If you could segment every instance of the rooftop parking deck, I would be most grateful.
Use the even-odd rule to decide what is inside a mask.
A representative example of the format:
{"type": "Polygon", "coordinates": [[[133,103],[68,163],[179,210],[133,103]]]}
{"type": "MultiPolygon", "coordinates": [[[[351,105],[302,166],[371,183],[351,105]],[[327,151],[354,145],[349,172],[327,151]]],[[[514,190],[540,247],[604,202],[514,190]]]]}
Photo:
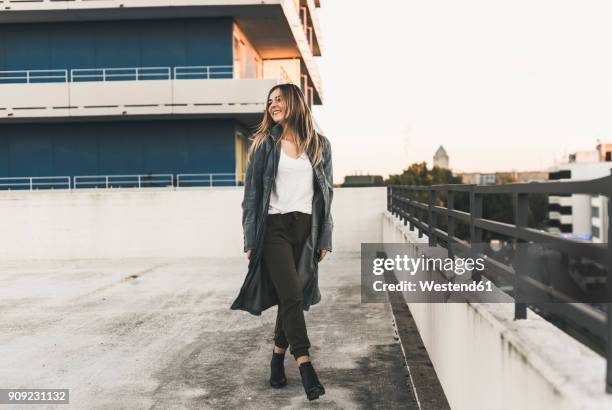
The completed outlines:
{"type": "MultiPolygon", "coordinates": [[[[196,259],[117,259],[11,262],[0,262],[0,329],[0,355],[3,359],[0,386],[7,388],[69,388],[71,408],[237,408],[270,409],[310,407],[304,395],[297,366],[288,354],[286,362],[288,386],[278,391],[269,387],[267,378],[276,308],[269,309],[260,317],[228,309],[243,280],[247,264],[245,258],[209,257],[196,259]]],[[[320,265],[321,303],[312,307],[306,316],[312,347],[311,354],[327,393],[314,405],[323,408],[416,408],[401,350],[395,336],[390,304],[360,304],[359,252],[332,253],[320,265]]]]}

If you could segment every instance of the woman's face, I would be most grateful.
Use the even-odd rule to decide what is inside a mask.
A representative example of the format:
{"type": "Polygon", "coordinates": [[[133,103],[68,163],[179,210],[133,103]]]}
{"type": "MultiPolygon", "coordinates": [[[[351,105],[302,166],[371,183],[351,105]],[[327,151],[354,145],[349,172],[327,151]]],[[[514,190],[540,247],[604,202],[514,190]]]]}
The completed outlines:
{"type": "Polygon", "coordinates": [[[280,89],[277,88],[271,93],[268,102],[268,112],[271,117],[275,123],[281,123],[284,121],[286,113],[286,107],[281,95],[280,89]]]}

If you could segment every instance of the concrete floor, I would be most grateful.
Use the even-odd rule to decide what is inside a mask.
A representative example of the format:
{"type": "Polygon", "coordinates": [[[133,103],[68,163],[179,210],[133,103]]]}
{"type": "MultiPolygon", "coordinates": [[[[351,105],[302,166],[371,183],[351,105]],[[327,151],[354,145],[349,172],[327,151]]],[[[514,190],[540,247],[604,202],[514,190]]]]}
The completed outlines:
{"type": "Polygon", "coordinates": [[[312,359],[328,394],[310,404],[305,397],[296,364],[288,356],[286,362],[288,386],[277,391],[268,386],[269,365],[276,308],[269,309],[260,317],[228,309],[246,274],[246,258],[165,259],[153,260],[78,260],[59,262],[0,262],[0,358],[0,388],[70,388],[70,405],[56,408],[161,409],[171,408],[250,409],[314,408],[337,409],[372,409],[417,408],[410,389],[401,350],[394,335],[390,306],[386,304],[360,304],[360,258],[358,253],[333,253],[320,264],[320,284],[323,300],[306,315],[312,347],[312,359]]]}

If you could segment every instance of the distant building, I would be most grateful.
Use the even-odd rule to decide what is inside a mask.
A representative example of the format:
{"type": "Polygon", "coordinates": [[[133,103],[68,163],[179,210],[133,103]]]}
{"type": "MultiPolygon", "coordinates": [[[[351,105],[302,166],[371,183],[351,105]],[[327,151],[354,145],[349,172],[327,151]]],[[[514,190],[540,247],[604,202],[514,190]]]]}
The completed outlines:
{"type": "Polygon", "coordinates": [[[612,160],[612,144],[608,143],[606,144],[599,143],[596,147],[596,149],[599,153],[599,161],[604,162],[611,162],[612,160]]]}
{"type": "Polygon", "coordinates": [[[591,238],[593,242],[602,243],[607,243],[609,239],[609,232],[608,228],[609,224],[608,203],[608,198],[604,196],[595,196],[591,198],[591,238]]]}
{"type": "Polygon", "coordinates": [[[516,182],[526,182],[543,181],[548,179],[548,172],[540,171],[531,171],[519,172],[514,171],[510,172],[482,173],[459,173],[456,175],[461,177],[464,184],[487,185],[493,185],[505,183],[509,181],[516,182]]]}
{"type": "Polygon", "coordinates": [[[434,155],[433,160],[433,165],[434,167],[438,167],[444,169],[450,169],[449,166],[449,157],[445,150],[443,146],[440,146],[434,155]]]}
{"type": "Polygon", "coordinates": [[[344,183],[340,186],[345,187],[357,187],[380,186],[384,186],[383,176],[378,175],[353,175],[349,176],[345,176],[344,183]]]}
{"type": "MultiPolygon", "coordinates": [[[[605,243],[608,239],[608,200],[606,196],[576,195],[549,195],[549,212],[550,226],[548,231],[570,237],[589,240],[600,243],[605,243]]],[[[567,162],[556,165],[549,170],[549,180],[590,180],[610,175],[612,168],[612,144],[598,144],[595,150],[585,151],[579,151],[568,155],[567,162]]]]}

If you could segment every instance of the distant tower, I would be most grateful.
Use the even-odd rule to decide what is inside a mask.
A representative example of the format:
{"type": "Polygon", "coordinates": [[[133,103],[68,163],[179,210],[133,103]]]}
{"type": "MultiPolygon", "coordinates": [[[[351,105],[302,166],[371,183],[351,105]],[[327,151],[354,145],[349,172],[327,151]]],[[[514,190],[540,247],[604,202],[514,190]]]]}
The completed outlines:
{"type": "Polygon", "coordinates": [[[438,166],[437,167],[445,169],[449,169],[449,158],[443,146],[440,146],[436,152],[433,158],[433,163],[434,167],[438,166]]]}

